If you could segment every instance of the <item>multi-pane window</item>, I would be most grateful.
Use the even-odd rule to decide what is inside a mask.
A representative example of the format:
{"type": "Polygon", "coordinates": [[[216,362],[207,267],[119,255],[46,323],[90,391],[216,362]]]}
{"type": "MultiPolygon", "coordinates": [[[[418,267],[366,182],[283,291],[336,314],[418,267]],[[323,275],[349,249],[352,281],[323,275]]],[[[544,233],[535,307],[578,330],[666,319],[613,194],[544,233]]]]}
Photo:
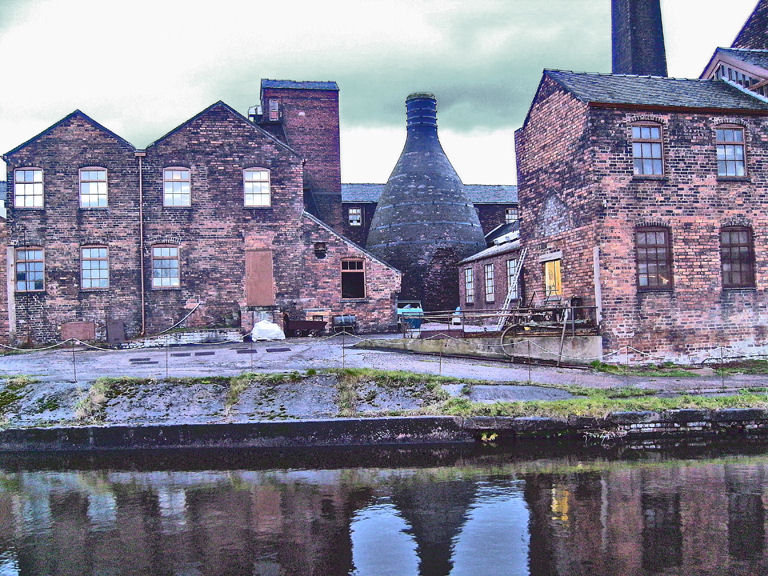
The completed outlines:
{"type": "Polygon", "coordinates": [[[81,250],[81,288],[84,290],[92,290],[105,289],[109,288],[109,272],[108,249],[105,247],[83,247],[81,250]]]}
{"type": "Polygon", "coordinates": [[[634,175],[641,176],[659,176],[663,175],[663,160],[661,127],[657,125],[637,125],[632,127],[632,145],[634,168],[634,175]]]}
{"type": "Polygon", "coordinates": [[[183,168],[169,168],[163,170],[163,205],[167,207],[187,207],[191,206],[190,178],[190,170],[183,168]]]}
{"type": "Polygon", "coordinates": [[[179,262],[179,251],[177,246],[160,245],[152,247],[152,288],[176,288],[180,286],[179,262]]]}
{"type": "Polygon", "coordinates": [[[365,283],[364,262],[361,260],[343,260],[342,265],[341,277],[342,283],[342,298],[365,298],[365,283]]]}
{"type": "Polygon", "coordinates": [[[18,208],[42,208],[44,199],[43,192],[43,172],[39,169],[20,169],[15,171],[14,184],[14,206],[18,208]]]}
{"type": "Polygon", "coordinates": [[[748,227],[727,227],[720,230],[722,280],[724,288],[747,288],[755,286],[754,257],[752,230],[748,227]]]}
{"type": "Polygon", "coordinates": [[[495,289],[494,272],[494,268],[493,264],[486,264],[484,267],[485,298],[485,302],[495,302],[495,289]]]}
{"type": "Polygon", "coordinates": [[[741,177],[745,175],[745,159],[744,132],[743,128],[735,127],[723,127],[716,129],[716,141],[718,172],[718,176],[725,177],[741,177]]]}
{"type": "Polygon", "coordinates": [[[100,208],[107,207],[107,170],[99,168],[86,168],[80,170],[80,208],[100,208]]]}
{"type": "Polygon", "coordinates": [[[244,205],[247,207],[269,207],[271,204],[270,181],[270,174],[269,170],[263,169],[248,169],[243,171],[244,179],[244,205]]]}
{"type": "Polygon", "coordinates": [[[517,208],[505,208],[505,223],[509,224],[515,222],[518,218],[518,212],[517,208]]]}
{"type": "Polygon", "coordinates": [[[16,292],[39,291],[44,290],[44,251],[40,248],[18,248],[15,253],[16,257],[15,261],[16,287],[16,292]]]}
{"type": "Polygon", "coordinates": [[[561,259],[555,259],[544,262],[545,297],[548,299],[551,298],[558,298],[562,296],[561,263],[561,259]]]}
{"type": "Polygon", "coordinates": [[[637,281],[639,290],[672,290],[672,253],[669,229],[661,227],[649,227],[647,228],[638,228],[636,232],[637,266],[637,281]]]}
{"type": "Polygon", "coordinates": [[[349,207],[348,210],[348,221],[350,226],[362,226],[362,209],[359,207],[349,207]]]}
{"type": "Polygon", "coordinates": [[[518,259],[511,259],[506,261],[508,284],[508,293],[512,299],[519,299],[519,275],[517,275],[517,271],[518,259]]]}
{"type": "Polygon", "coordinates": [[[473,268],[467,268],[464,270],[465,290],[465,304],[474,304],[474,291],[473,268]]]}

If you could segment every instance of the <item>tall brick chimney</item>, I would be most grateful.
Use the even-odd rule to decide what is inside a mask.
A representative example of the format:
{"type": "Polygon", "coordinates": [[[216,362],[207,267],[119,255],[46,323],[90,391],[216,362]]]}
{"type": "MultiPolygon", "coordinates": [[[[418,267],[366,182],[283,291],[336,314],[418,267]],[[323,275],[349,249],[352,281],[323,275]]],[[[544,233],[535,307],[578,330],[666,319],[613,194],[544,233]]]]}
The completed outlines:
{"type": "Polygon", "coordinates": [[[760,0],[747,21],[732,44],[732,48],[757,49],[768,49],[768,0],[760,0]]]}
{"type": "Polygon", "coordinates": [[[426,310],[442,310],[451,309],[458,305],[458,261],[485,248],[484,237],[476,210],[465,194],[463,184],[443,150],[438,137],[436,99],[432,94],[416,93],[407,97],[407,137],[403,151],[384,188],[373,217],[366,247],[374,254],[403,272],[401,299],[420,299],[426,310]]]}
{"type": "Polygon", "coordinates": [[[339,110],[339,90],[336,82],[295,81],[262,79],[261,84],[261,101],[263,114],[260,121],[261,126],[283,140],[306,159],[304,173],[304,193],[306,209],[338,231],[342,231],[339,110]]]}
{"type": "Polygon", "coordinates": [[[612,0],[612,73],[617,74],[627,74],[661,76],[668,76],[660,4],[660,0],[612,0]]]}

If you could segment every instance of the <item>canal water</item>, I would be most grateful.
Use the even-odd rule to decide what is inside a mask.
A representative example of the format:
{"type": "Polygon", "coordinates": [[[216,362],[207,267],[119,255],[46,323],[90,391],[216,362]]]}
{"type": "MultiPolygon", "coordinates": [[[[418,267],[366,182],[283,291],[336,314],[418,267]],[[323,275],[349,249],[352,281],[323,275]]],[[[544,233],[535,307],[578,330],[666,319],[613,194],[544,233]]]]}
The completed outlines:
{"type": "Polygon", "coordinates": [[[577,446],[535,446],[526,450],[499,447],[297,452],[136,452],[46,456],[0,455],[0,575],[323,575],[407,576],[482,575],[749,575],[768,574],[767,532],[768,480],[768,447],[759,443],[678,449],[589,451],[577,446]]]}

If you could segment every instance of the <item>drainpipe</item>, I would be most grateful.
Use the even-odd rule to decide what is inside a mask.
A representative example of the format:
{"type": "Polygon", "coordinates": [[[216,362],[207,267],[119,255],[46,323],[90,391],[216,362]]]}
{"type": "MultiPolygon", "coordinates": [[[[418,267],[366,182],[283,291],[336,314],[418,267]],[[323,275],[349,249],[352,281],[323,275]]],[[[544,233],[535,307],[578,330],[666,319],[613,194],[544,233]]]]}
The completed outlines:
{"type": "Polygon", "coordinates": [[[139,206],[139,251],[140,285],[141,330],[141,336],[145,335],[145,290],[144,253],[144,229],[143,206],[143,175],[142,160],[146,155],[146,151],[140,150],[135,152],[135,155],[138,159],[139,206]]]}

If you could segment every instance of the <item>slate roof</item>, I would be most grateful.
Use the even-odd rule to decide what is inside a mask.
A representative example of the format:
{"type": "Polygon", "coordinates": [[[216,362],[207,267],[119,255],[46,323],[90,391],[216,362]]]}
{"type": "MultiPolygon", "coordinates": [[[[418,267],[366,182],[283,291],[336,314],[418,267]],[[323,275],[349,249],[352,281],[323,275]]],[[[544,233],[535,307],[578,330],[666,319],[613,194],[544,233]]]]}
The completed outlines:
{"type": "Polygon", "coordinates": [[[492,246],[470,256],[460,261],[459,264],[464,264],[507,253],[514,252],[520,250],[521,246],[519,239],[514,241],[492,246]]]}
{"type": "MultiPolygon", "coordinates": [[[[474,204],[518,204],[517,185],[494,185],[464,184],[465,191],[474,204]]],[[[377,203],[385,185],[376,183],[342,183],[342,202],[349,203],[377,203]]]]}
{"type": "Polygon", "coordinates": [[[281,80],[261,79],[261,89],[272,88],[315,90],[330,90],[339,91],[338,84],[334,81],[303,81],[281,80]]]}
{"type": "Polygon", "coordinates": [[[716,48],[716,54],[722,54],[768,70],[768,50],[745,49],[725,48],[716,48]]]}
{"type": "Polygon", "coordinates": [[[749,110],[768,111],[768,103],[761,100],[732,85],[720,80],[698,79],[686,79],[646,76],[581,73],[567,71],[545,70],[544,74],[558,83],[580,100],[589,103],[621,104],[625,105],[740,110],[749,110]]]}

